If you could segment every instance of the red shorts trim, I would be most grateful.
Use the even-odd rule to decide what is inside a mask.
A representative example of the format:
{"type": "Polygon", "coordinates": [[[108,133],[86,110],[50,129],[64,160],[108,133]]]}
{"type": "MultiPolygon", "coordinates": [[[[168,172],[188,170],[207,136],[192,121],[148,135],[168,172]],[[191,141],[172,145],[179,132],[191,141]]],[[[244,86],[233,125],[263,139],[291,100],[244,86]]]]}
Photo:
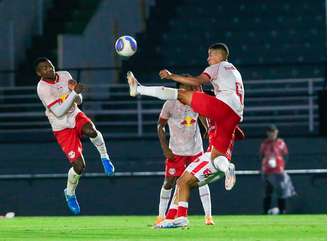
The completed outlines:
{"type": "Polygon", "coordinates": [[[210,144],[214,146],[220,153],[225,154],[227,151],[233,139],[233,133],[236,127],[240,121],[240,117],[226,104],[222,101],[213,96],[208,95],[202,92],[195,91],[192,96],[191,106],[195,112],[210,119],[215,125],[215,132],[213,136],[210,144]]]}
{"type": "Polygon", "coordinates": [[[206,165],[209,163],[206,161],[201,161],[203,162],[199,162],[201,163],[197,165],[191,172],[192,175],[194,175],[206,165]]]}
{"type": "Polygon", "coordinates": [[[61,148],[67,157],[70,163],[72,163],[78,159],[82,155],[82,151],[83,149],[81,140],[82,134],[82,127],[87,123],[92,123],[90,119],[82,112],[81,112],[79,113],[78,113],[75,119],[76,123],[74,128],[67,128],[60,131],[55,131],[53,132],[56,139],[61,148]]]}
{"type": "Polygon", "coordinates": [[[189,164],[197,159],[198,159],[198,157],[202,155],[202,152],[199,153],[193,156],[184,156],[174,155],[174,159],[170,160],[171,159],[166,159],[165,164],[165,177],[170,177],[172,176],[177,177],[181,176],[185,169],[189,164]]]}

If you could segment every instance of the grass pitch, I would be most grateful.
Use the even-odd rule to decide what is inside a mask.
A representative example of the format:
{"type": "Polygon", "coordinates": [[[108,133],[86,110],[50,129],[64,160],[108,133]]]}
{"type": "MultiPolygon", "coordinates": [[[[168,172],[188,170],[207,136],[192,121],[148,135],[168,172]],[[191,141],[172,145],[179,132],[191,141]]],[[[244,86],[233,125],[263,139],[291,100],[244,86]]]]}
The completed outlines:
{"type": "Polygon", "coordinates": [[[215,216],[214,219],[217,225],[211,226],[207,226],[203,224],[203,216],[190,216],[190,227],[187,229],[172,229],[160,230],[150,227],[156,217],[152,216],[92,216],[70,217],[20,217],[12,219],[0,219],[0,241],[8,241],[15,240],[20,241],[31,240],[35,241],[60,240],[80,240],[101,241],[105,240],[126,241],[148,240],[209,241],[315,241],[321,241],[326,240],[326,215],[295,215],[273,216],[243,216],[215,216]]]}

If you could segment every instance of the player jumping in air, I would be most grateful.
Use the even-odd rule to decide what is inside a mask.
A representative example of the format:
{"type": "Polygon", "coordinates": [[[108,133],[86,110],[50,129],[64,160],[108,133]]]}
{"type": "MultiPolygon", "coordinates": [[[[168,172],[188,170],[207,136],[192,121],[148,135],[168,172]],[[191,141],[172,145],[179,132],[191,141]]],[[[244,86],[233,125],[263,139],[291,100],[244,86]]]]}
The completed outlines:
{"type": "Polygon", "coordinates": [[[75,191],[82,173],[85,169],[85,161],[82,152],[82,144],[81,139],[82,135],[88,136],[98,151],[104,168],[105,173],[110,176],[114,174],[114,167],[109,158],[104,140],[102,135],[95,127],[94,123],[76,106],[82,103],[82,93],[85,88],[82,84],[77,83],[67,71],[56,71],[50,60],[46,58],[38,58],[35,63],[35,70],[37,75],[41,77],[37,87],[37,93],[46,110],[45,113],[49,120],[55,137],[62,150],[66,155],[72,167],[68,171],[67,187],[63,190],[67,204],[72,213],[76,214],[80,214],[80,207],[76,198],[75,191]]]}
{"type": "Polygon", "coordinates": [[[137,81],[132,72],[128,72],[127,75],[131,96],[142,95],[152,96],[165,100],[178,100],[184,104],[191,106],[194,111],[214,122],[216,131],[211,141],[212,148],[211,152],[204,153],[198,160],[190,164],[177,182],[178,190],[178,206],[177,217],[172,224],[167,226],[163,225],[162,228],[171,227],[183,227],[188,225],[187,213],[188,209],[188,202],[191,188],[209,183],[220,178],[220,176],[225,176],[225,186],[226,190],[231,190],[235,184],[236,179],[235,174],[235,168],[234,164],[230,163],[225,155],[232,140],[234,131],[238,124],[242,120],[244,105],[244,89],[241,75],[234,65],[228,62],[229,51],[227,46],[222,43],[216,43],[209,47],[207,60],[209,65],[200,75],[193,77],[187,77],[172,73],[165,69],[160,71],[159,74],[162,79],[169,79],[184,84],[188,84],[194,86],[199,86],[206,83],[211,83],[214,88],[215,96],[210,96],[202,92],[162,87],[148,87],[140,85],[137,81]]]}
{"type": "MultiPolygon", "coordinates": [[[[197,122],[199,114],[194,112],[191,107],[183,104],[177,100],[167,100],[164,104],[158,122],[158,136],[164,154],[166,158],[165,165],[165,180],[160,193],[159,214],[156,220],[157,225],[165,219],[173,220],[177,213],[178,206],[172,201],[166,216],[165,214],[171,195],[172,190],[175,185],[177,178],[181,176],[187,166],[201,155],[203,154],[203,145],[199,127],[197,122]],[[165,127],[168,123],[170,137],[168,146],[166,139],[165,127]]],[[[208,185],[205,185],[199,188],[199,194],[204,209],[205,217],[205,225],[214,225],[211,210],[211,202],[210,191],[208,185]]],[[[187,90],[192,90],[196,88],[194,87],[177,83],[179,88],[187,90]]]]}

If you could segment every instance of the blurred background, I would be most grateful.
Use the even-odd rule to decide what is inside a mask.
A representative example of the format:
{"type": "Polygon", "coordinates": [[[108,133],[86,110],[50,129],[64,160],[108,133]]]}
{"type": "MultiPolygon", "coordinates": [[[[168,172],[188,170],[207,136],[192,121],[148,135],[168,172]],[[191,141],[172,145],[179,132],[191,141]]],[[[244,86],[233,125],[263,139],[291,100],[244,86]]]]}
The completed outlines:
{"type": "MultiPolygon", "coordinates": [[[[326,1],[322,0],[229,1],[207,0],[69,0],[0,0],[0,155],[0,213],[14,211],[18,215],[69,215],[62,192],[66,182],[66,174],[69,166],[64,155],[55,141],[41,103],[36,94],[36,86],[39,79],[34,72],[33,63],[36,58],[41,56],[49,58],[58,70],[68,70],[75,79],[88,85],[88,92],[84,94],[84,103],[82,108],[105,136],[110,155],[116,167],[117,175],[109,178],[102,175],[102,167],[95,148],[86,139],[84,143],[84,155],[87,161],[87,174],[81,180],[77,192],[83,214],[157,214],[160,189],[163,181],[164,158],[157,137],[156,124],[163,101],[145,97],[131,98],[128,94],[128,87],[125,77],[126,71],[132,70],[140,81],[145,84],[172,85],[159,79],[158,72],[164,67],[176,73],[200,74],[207,65],[207,47],[215,42],[225,42],[230,48],[230,60],[242,73],[245,89],[245,108],[244,121],[241,125],[248,139],[236,144],[233,156],[238,170],[251,172],[239,172],[237,186],[230,192],[225,192],[221,181],[211,185],[213,214],[258,214],[262,212],[263,187],[259,171],[261,165],[258,155],[260,143],[265,137],[266,126],[275,124],[288,145],[290,153],[286,169],[295,171],[290,174],[298,194],[289,201],[288,213],[326,213],[327,117],[326,1]],[[138,52],[128,60],[117,55],[114,48],[115,40],[122,35],[132,35],[138,42],[138,52]]],[[[196,192],[192,197],[190,214],[199,214],[203,211],[196,192]]]]}

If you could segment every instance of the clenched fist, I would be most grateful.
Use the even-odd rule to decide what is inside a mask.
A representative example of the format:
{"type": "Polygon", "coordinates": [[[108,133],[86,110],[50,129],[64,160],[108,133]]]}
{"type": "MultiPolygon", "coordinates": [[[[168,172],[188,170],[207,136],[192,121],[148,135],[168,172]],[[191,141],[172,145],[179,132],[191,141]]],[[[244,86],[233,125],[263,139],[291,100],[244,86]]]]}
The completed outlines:
{"type": "Polygon", "coordinates": [[[74,90],[75,86],[77,85],[77,81],[73,79],[70,79],[68,82],[68,87],[70,90],[74,90]]]}
{"type": "Polygon", "coordinates": [[[166,69],[164,69],[160,71],[159,74],[160,78],[163,79],[170,79],[172,75],[172,73],[166,69]]]}

